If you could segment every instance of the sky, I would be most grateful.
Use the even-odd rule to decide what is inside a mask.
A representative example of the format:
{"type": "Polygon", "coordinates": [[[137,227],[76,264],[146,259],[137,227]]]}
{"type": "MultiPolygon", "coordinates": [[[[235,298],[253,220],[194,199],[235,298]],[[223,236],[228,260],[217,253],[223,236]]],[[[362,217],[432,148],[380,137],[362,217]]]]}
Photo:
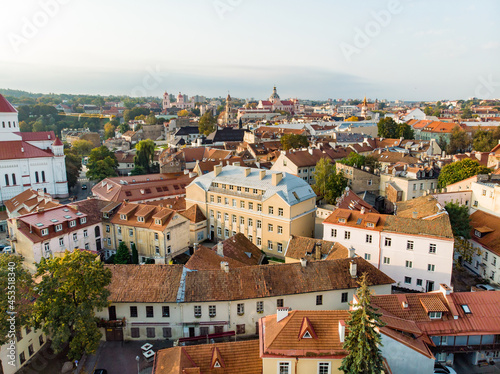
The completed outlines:
{"type": "Polygon", "coordinates": [[[281,97],[317,100],[359,98],[398,100],[440,100],[466,99],[471,97],[500,98],[500,22],[500,2],[496,0],[468,1],[420,0],[356,0],[348,1],[326,0],[180,0],[2,0],[0,16],[0,88],[20,89],[32,92],[144,96],[160,96],[164,92],[213,97],[226,96],[229,91],[232,97],[263,99],[269,97],[275,84],[281,97]]]}

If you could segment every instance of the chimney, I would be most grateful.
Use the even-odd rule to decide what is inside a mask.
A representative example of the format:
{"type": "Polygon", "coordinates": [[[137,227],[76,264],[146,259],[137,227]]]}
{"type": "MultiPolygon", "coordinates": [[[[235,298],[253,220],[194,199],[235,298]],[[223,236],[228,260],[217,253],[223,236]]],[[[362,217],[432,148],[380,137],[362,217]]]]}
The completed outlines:
{"type": "Polygon", "coordinates": [[[277,186],[279,184],[283,177],[283,173],[281,172],[277,173],[273,173],[272,176],[272,185],[277,186]]]}
{"type": "Polygon", "coordinates": [[[220,265],[221,266],[221,270],[223,270],[227,273],[229,273],[229,263],[227,262],[221,262],[220,265]]]}
{"type": "Polygon", "coordinates": [[[288,314],[290,309],[287,307],[278,307],[277,310],[277,315],[276,313],[277,318],[277,322],[279,322],[288,316],[288,314]]]}
{"type": "Polygon", "coordinates": [[[361,207],[360,212],[361,214],[365,214],[365,207],[361,207]]]}
{"type": "Polygon", "coordinates": [[[21,147],[21,152],[24,153],[24,149],[25,148],[21,147]]]}
{"type": "Polygon", "coordinates": [[[184,175],[185,175],[189,174],[189,170],[188,169],[184,169],[184,175]]]}
{"type": "Polygon", "coordinates": [[[193,246],[194,253],[198,248],[198,243],[194,243],[193,246]]]}
{"type": "Polygon", "coordinates": [[[306,267],[307,263],[307,260],[305,258],[301,258],[300,261],[302,267],[306,267]]]}
{"type": "Polygon", "coordinates": [[[247,177],[251,172],[251,168],[245,168],[244,173],[245,171],[245,177],[247,177]]]}
{"type": "Polygon", "coordinates": [[[259,173],[259,178],[260,180],[264,179],[264,178],[266,174],[266,170],[260,170],[259,173]]]}
{"type": "Polygon", "coordinates": [[[319,242],[315,243],[315,260],[320,260],[321,258],[321,251],[322,243],[318,241],[319,242]]]}
{"type": "Polygon", "coordinates": [[[214,172],[216,177],[217,176],[221,173],[222,169],[222,165],[217,165],[214,168],[214,172]]]}
{"type": "Polygon", "coordinates": [[[352,245],[348,250],[349,255],[348,258],[354,258],[355,256],[355,250],[352,245]]]}
{"type": "Polygon", "coordinates": [[[419,212],[415,211],[413,212],[412,213],[412,218],[417,219],[418,215],[418,213],[419,212]]]}
{"type": "Polygon", "coordinates": [[[352,260],[351,259],[350,265],[350,269],[349,269],[351,277],[353,278],[357,278],[357,264],[352,260]]]}
{"type": "Polygon", "coordinates": [[[341,343],[343,343],[345,339],[345,321],[343,320],[339,320],[339,339],[341,343]]]}
{"type": "Polygon", "coordinates": [[[450,295],[453,291],[453,289],[446,284],[442,283],[441,285],[440,283],[440,292],[445,296],[450,295]]]}
{"type": "Polygon", "coordinates": [[[222,242],[218,242],[217,245],[217,254],[222,257],[224,257],[223,247],[223,243],[222,242]]]}
{"type": "Polygon", "coordinates": [[[240,166],[240,162],[233,162],[233,166],[240,166]]]}
{"type": "Polygon", "coordinates": [[[310,155],[313,155],[313,148],[308,148],[308,151],[310,155]]]}

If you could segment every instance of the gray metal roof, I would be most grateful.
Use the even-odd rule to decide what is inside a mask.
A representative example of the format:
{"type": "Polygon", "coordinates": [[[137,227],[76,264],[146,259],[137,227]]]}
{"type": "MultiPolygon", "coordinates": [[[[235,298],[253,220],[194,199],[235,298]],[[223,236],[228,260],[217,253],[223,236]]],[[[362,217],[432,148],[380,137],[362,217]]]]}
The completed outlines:
{"type": "MultiPolygon", "coordinates": [[[[277,174],[281,172],[275,171],[265,170],[266,174],[264,178],[260,180],[260,171],[264,169],[256,169],[252,168],[249,175],[245,177],[245,171],[246,167],[236,166],[224,166],[221,172],[216,177],[214,172],[208,173],[195,179],[191,184],[195,184],[206,191],[208,191],[213,182],[256,189],[263,190],[262,202],[277,194],[289,205],[294,205],[303,201],[316,197],[310,185],[302,179],[291,174],[283,172],[283,177],[276,187],[272,183],[272,174],[277,174]]],[[[228,194],[238,194],[231,190],[227,190],[228,194]]],[[[241,194],[246,197],[249,195],[241,194]]]]}

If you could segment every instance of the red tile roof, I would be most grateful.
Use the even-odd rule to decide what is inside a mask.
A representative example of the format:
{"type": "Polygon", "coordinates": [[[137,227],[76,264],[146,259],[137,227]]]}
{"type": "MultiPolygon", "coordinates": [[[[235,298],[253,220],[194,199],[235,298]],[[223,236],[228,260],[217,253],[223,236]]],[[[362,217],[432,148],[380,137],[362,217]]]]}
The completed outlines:
{"type": "MultiPolygon", "coordinates": [[[[470,223],[472,228],[471,232],[471,236],[472,240],[478,243],[498,256],[500,256],[500,218],[494,215],[489,214],[484,212],[479,209],[470,216],[471,221],[470,223]],[[475,235],[474,231],[482,227],[486,227],[489,228],[488,232],[483,234],[479,237],[475,235]]],[[[486,231],[484,230],[477,230],[480,231],[486,231]]]]}
{"type": "Polygon", "coordinates": [[[16,132],[14,133],[21,136],[23,141],[38,141],[55,140],[56,138],[54,131],[45,131],[41,132],[16,132]]]}
{"type": "Polygon", "coordinates": [[[0,96],[0,113],[8,113],[17,112],[17,111],[10,103],[1,93],[0,96]]]}
{"type": "Polygon", "coordinates": [[[15,159],[33,158],[48,157],[53,157],[53,153],[47,150],[43,150],[32,145],[24,141],[2,141],[0,149],[0,160],[15,159]]]}

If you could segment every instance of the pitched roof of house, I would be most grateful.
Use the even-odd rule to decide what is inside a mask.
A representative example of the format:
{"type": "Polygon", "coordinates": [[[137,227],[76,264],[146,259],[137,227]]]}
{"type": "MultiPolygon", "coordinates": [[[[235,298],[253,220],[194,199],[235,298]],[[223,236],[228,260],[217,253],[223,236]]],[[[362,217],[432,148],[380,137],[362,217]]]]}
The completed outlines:
{"type": "MultiPolygon", "coordinates": [[[[21,136],[23,141],[39,141],[56,140],[58,139],[55,134],[54,131],[44,131],[40,132],[16,132],[14,133],[21,136]]],[[[62,143],[60,144],[55,144],[58,145],[63,145],[62,143]]]]}
{"type": "Polygon", "coordinates": [[[431,195],[423,196],[411,200],[403,201],[395,203],[396,207],[395,212],[396,216],[400,217],[411,218],[426,219],[424,218],[430,219],[434,218],[437,213],[444,212],[445,208],[439,204],[436,198],[431,195]],[[414,213],[416,213],[416,218],[414,214],[414,213]]]}
{"type": "Polygon", "coordinates": [[[17,211],[20,215],[29,213],[35,208],[39,208],[48,209],[53,208],[60,205],[57,200],[53,200],[50,194],[44,193],[43,191],[39,192],[32,189],[27,189],[16,196],[3,202],[6,207],[8,212],[11,213],[17,211]]]}
{"type": "Polygon", "coordinates": [[[394,280],[363,259],[358,257],[353,259],[341,259],[330,261],[322,261],[308,262],[305,267],[298,263],[271,265],[246,266],[235,268],[229,268],[228,272],[221,270],[201,270],[193,271],[178,265],[112,265],[108,267],[113,272],[113,280],[109,287],[111,294],[109,301],[114,302],[197,302],[238,300],[249,299],[343,289],[350,289],[358,287],[357,280],[350,275],[350,264],[353,260],[357,265],[358,274],[365,272],[369,274],[369,285],[386,285],[394,283],[394,280]],[[184,271],[184,282],[180,283],[181,275],[184,271]],[[243,285],[253,285],[248,287],[243,285]]]}
{"type": "MultiPolygon", "coordinates": [[[[222,242],[222,247],[224,255],[230,258],[237,260],[242,263],[248,265],[256,265],[260,264],[262,256],[261,250],[248,239],[244,234],[240,233],[236,233],[236,234],[222,242]]],[[[212,247],[212,250],[217,250],[217,245],[212,247]]]]}
{"type": "Polygon", "coordinates": [[[17,111],[7,99],[1,94],[0,95],[0,113],[17,113],[17,111]]]}
{"type": "Polygon", "coordinates": [[[216,270],[221,269],[221,263],[226,262],[230,268],[235,268],[244,266],[248,266],[247,265],[235,259],[225,256],[219,256],[216,251],[213,250],[202,245],[195,249],[195,250],[185,265],[186,268],[193,270],[216,270]]]}
{"type": "Polygon", "coordinates": [[[311,149],[307,150],[295,150],[287,151],[284,155],[289,161],[298,167],[313,167],[317,164],[320,159],[325,158],[331,160],[331,157],[325,152],[318,149],[311,149]]]}
{"type": "Polygon", "coordinates": [[[421,161],[417,158],[398,152],[391,152],[387,151],[379,154],[377,153],[373,153],[372,155],[377,161],[385,163],[396,163],[400,162],[410,164],[415,164],[421,161]]]}
{"type": "Polygon", "coordinates": [[[500,217],[484,212],[480,210],[476,210],[470,217],[471,221],[470,224],[472,228],[471,231],[471,236],[472,240],[480,244],[498,256],[500,256],[500,217]],[[475,231],[485,231],[481,235],[481,237],[476,236],[475,231]],[[489,228],[489,230],[484,230],[484,228],[489,228]],[[483,228],[483,230],[478,230],[479,228],[483,228]]]}
{"type": "Polygon", "coordinates": [[[336,203],[337,208],[353,210],[359,211],[363,208],[366,213],[371,213],[369,212],[378,213],[378,212],[373,206],[369,204],[360,197],[349,188],[347,186],[344,192],[337,200],[336,203]]]}
{"type": "Polygon", "coordinates": [[[341,244],[335,242],[312,238],[292,235],[285,251],[285,257],[296,259],[304,258],[310,261],[316,260],[316,252],[319,247],[320,249],[320,260],[332,260],[344,258],[347,258],[349,254],[347,248],[341,244]]]}
{"type": "Polygon", "coordinates": [[[0,147],[0,160],[15,159],[35,158],[48,157],[54,157],[53,153],[49,150],[43,150],[37,147],[32,145],[26,141],[2,141],[2,147],[0,147]]]}
{"type": "Polygon", "coordinates": [[[198,223],[206,220],[205,216],[197,204],[193,204],[189,209],[179,213],[188,219],[193,223],[198,223]]]}
{"type": "Polygon", "coordinates": [[[153,369],[153,374],[184,374],[205,373],[209,374],[222,373],[262,374],[262,360],[259,353],[259,339],[234,342],[198,345],[194,346],[176,347],[160,350],[157,352],[153,369]],[[220,368],[214,367],[217,360],[220,364],[220,368]]]}
{"type": "Polygon", "coordinates": [[[162,231],[169,226],[170,222],[175,219],[180,218],[179,222],[186,221],[186,219],[173,210],[165,207],[161,207],[156,205],[128,203],[124,202],[118,210],[116,214],[112,217],[111,222],[115,224],[136,227],[146,228],[157,231],[162,231]],[[126,218],[125,220],[121,218],[126,218]]]}
{"type": "Polygon", "coordinates": [[[336,310],[314,311],[295,310],[288,312],[288,316],[278,322],[276,315],[271,315],[264,317],[261,321],[263,326],[262,343],[262,353],[263,357],[270,356],[295,357],[336,356],[341,358],[347,355],[347,351],[343,350],[343,342],[341,342],[339,332],[339,323],[344,323],[350,318],[348,310],[336,310]],[[306,330],[311,331],[308,338],[303,338],[303,334],[306,330]]]}

